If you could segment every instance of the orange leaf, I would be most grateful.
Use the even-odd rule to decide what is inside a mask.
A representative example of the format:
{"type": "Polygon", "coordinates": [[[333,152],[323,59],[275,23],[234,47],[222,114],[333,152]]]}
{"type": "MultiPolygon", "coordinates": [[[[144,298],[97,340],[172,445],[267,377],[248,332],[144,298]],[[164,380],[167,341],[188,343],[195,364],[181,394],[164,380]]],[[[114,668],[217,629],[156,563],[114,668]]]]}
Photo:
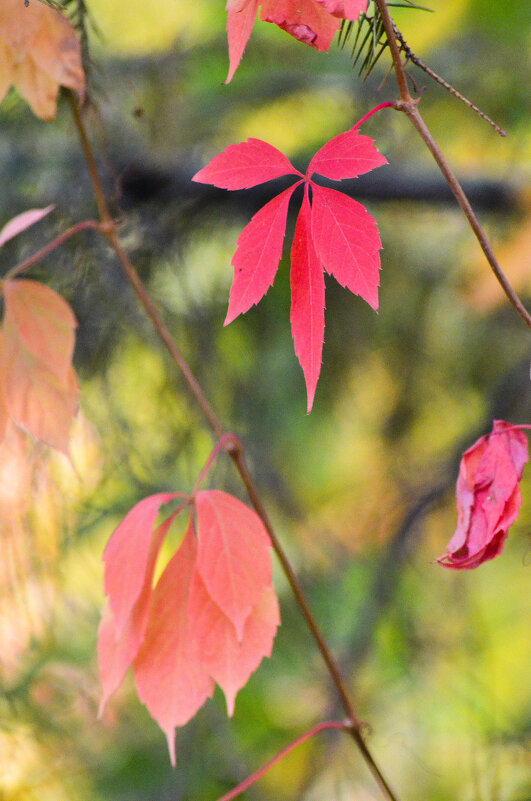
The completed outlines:
{"type": "Polygon", "coordinates": [[[244,624],[266,589],[271,583],[272,576],[270,542],[266,529],[256,513],[239,500],[224,492],[212,490],[198,492],[196,498],[198,545],[198,570],[210,596],[234,625],[238,639],[242,640],[244,624]]]}
{"type": "Polygon", "coordinates": [[[134,665],[135,680],[139,696],[167,736],[172,764],[175,764],[175,727],[186,724],[213,692],[214,683],[199,660],[198,650],[187,612],[190,583],[196,566],[197,548],[192,522],[190,522],[187,533],[180,547],[165,569],[153,593],[151,611],[144,641],[134,665]]]}
{"type": "Polygon", "coordinates": [[[264,656],[270,656],[277,627],[281,623],[277,599],[273,587],[267,587],[258,603],[251,612],[245,623],[241,642],[239,642],[233,625],[209,595],[205,585],[197,570],[192,580],[188,610],[190,622],[198,645],[201,662],[225,693],[229,716],[233,714],[236,694],[247,682],[251,674],[256,670],[264,656]]]}

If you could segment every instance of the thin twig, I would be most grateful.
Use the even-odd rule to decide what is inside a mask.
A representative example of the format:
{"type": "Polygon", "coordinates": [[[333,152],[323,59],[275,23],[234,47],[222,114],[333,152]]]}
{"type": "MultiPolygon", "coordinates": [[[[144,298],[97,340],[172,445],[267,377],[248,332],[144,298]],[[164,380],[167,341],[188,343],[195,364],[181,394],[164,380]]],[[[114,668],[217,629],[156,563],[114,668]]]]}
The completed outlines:
{"type": "Polygon", "coordinates": [[[73,236],[85,230],[101,230],[101,223],[95,220],[87,220],[78,223],[65,231],[31,256],[11,269],[5,276],[3,280],[9,280],[32,267],[48,255],[61,246],[69,239],[73,236]]]}
{"type": "MultiPolygon", "coordinates": [[[[362,734],[363,726],[350,698],[333,656],[319,628],[287,556],[277,537],[247,466],[243,444],[234,436],[227,443],[226,447],[245,486],[252,504],[269,534],[273,548],[280,562],[300,609],[328,669],[350,723],[348,730],[354,740],[382,793],[390,801],[398,801],[398,797],[391,788],[369,749],[362,734]]],[[[99,228],[113,249],[138,298],[152,322],[154,328],[181,372],[189,388],[218,439],[227,436],[225,432],[185,359],[175,344],[157,309],[118,238],[115,225],[110,214],[82,117],[73,94],[68,92],[75,123],[86,159],[102,223],[99,228]]]]}
{"type": "Polygon", "coordinates": [[[498,134],[503,137],[507,136],[506,131],[496,124],[490,117],[464,96],[443,78],[440,76],[426,64],[411,50],[404,37],[393,21],[392,23],[394,32],[401,46],[401,50],[405,53],[407,61],[410,61],[420,68],[434,80],[467,106],[493,127],[498,134]]]}
{"type": "Polygon", "coordinates": [[[337,729],[349,732],[352,724],[348,721],[343,722],[337,721],[326,721],[315,726],[301,735],[277,754],[262,767],[230,791],[216,801],[231,801],[246,790],[260,779],[272,768],[296,748],[318,733],[328,730],[337,729]]]}
{"type": "Polygon", "coordinates": [[[381,15],[392,55],[398,85],[400,93],[400,99],[396,104],[396,108],[404,112],[409,118],[421,136],[434,158],[463,211],[496,277],[514,308],[527,326],[531,330],[531,316],[514,290],[498,262],[486,233],[482,227],[471,206],[458,180],[442,152],[425,123],[418,109],[419,98],[415,100],[411,97],[408,86],[404,67],[402,63],[399,45],[385,0],[375,0],[381,15]]]}

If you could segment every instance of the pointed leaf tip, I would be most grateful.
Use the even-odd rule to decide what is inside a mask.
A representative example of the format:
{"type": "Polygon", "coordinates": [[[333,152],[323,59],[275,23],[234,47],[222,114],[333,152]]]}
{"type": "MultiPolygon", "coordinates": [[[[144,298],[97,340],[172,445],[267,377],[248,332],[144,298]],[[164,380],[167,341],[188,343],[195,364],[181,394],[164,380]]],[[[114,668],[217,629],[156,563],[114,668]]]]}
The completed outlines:
{"type": "Polygon", "coordinates": [[[288,174],[300,174],[283,153],[273,146],[266,142],[255,138],[249,138],[246,142],[230,145],[221,153],[216,156],[203,168],[193,176],[192,181],[197,182],[211,184],[219,188],[230,190],[246,189],[288,174]]]}

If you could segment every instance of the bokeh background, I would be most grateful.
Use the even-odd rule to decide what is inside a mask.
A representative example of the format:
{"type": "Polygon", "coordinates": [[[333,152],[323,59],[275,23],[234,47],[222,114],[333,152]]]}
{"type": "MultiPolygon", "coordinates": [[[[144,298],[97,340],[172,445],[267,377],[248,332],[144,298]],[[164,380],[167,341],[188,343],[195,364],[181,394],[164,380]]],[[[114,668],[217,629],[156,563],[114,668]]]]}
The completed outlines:
{"type": "MultiPolygon", "coordinates": [[[[363,126],[391,164],[348,186],[379,221],[384,248],[379,314],[329,279],[324,363],[313,412],[307,417],[305,389],[289,330],[289,263],[284,257],[274,286],[260,306],[223,329],[232,272],[230,263],[239,231],[276,188],[229,194],[190,184],[191,175],[228,144],[253,136],[269,140],[302,167],[317,147],[353,124],[375,104],[397,97],[387,52],[365,82],[352,68],[351,42],[320,55],[269,24],[257,23],[242,64],[228,87],[223,0],[86,0],[93,19],[90,131],[125,244],[220,417],[244,439],[260,491],[371,733],[370,744],[403,801],[526,801],[530,798],[529,589],[531,558],[531,469],[523,479],[523,507],[501,557],[470,572],[447,571],[432,562],[443,553],[456,525],[454,490],[459,455],[498,418],[531,423],[528,333],[498,287],[462,215],[448,193],[420,139],[404,117],[386,109],[363,126]]],[[[73,466],[44,452],[17,526],[2,526],[0,574],[0,799],[8,801],[213,801],[312,724],[343,713],[280,571],[275,567],[283,621],[273,652],[239,695],[231,722],[219,692],[177,736],[178,766],[172,771],[163,735],[136,698],[130,678],[97,721],[99,694],[95,647],[102,604],[102,550],[117,521],[142,497],[165,489],[189,491],[212,446],[211,436],[106,247],[86,234],[32,270],[72,302],[80,323],[75,362],[82,380],[82,412],[73,431],[73,466]]],[[[432,12],[395,8],[397,23],[414,51],[497,121],[509,133],[506,139],[414,68],[426,122],[467,187],[506,272],[522,297],[531,303],[530,234],[529,13],[518,0],[430,0],[432,12]]],[[[56,203],[56,214],[1,250],[2,273],[70,224],[96,212],[67,104],[61,104],[56,122],[40,123],[13,91],[0,108],[0,222],[27,208],[56,203]]],[[[251,801],[367,801],[380,796],[351,742],[329,732],[303,746],[243,796],[251,801]]],[[[244,496],[229,462],[219,459],[210,484],[244,496]]],[[[13,470],[2,465],[2,486],[11,486],[13,470]]]]}

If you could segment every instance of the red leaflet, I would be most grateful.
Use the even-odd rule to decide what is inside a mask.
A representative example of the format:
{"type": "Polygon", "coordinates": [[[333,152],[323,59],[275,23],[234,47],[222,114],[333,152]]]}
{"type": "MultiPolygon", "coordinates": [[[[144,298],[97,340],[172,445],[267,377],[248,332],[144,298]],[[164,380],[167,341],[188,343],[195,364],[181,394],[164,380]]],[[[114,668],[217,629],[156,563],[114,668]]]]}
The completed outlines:
{"type": "Polygon", "coordinates": [[[269,538],[260,519],[252,510],[236,498],[223,492],[212,490],[197,492],[196,499],[198,542],[198,570],[211,597],[233,624],[239,641],[241,641],[245,622],[267,586],[271,584],[271,559],[269,538]]]}
{"type": "MultiPolygon", "coordinates": [[[[376,223],[363,206],[342,193],[321,187],[311,179],[314,172],[335,180],[355,177],[387,162],[368,137],[361,135],[356,126],[327,142],[312,159],[305,176],[305,193],[292,250],[291,292],[292,296],[291,320],[295,349],[304,373],[308,398],[308,413],[311,409],[320,370],[324,328],[324,285],[323,268],[345,286],[377,310],[381,243],[376,223]],[[312,186],[312,202],[310,207],[308,185],[312,186]]],[[[273,282],[282,253],[289,201],[294,190],[303,181],[299,181],[264,205],[244,229],[238,240],[238,247],[233,258],[234,276],[225,326],[260,301],[273,282]]],[[[301,175],[279,151],[266,143],[252,139],[245,143],[229,147],[194,176],[193,180],[228,188],[240,188],[283,175],[301,175]]],[[[369,112],[363,120],[382,107],[393,104],[386,103],[369,112]]]]}
{"type": "Polygon", "coordinates": [[[375,168],[387,164],[387,159],[374,147],[374,140],[366,136],[360,134],[356,127],[346,132],[340,134],[329,141],[317,152],[310,162],[307,172],[308,180],[315,173],[334,180],[339,180],[347,178],[354,178],[375,168]]]}
{"type": "Polygon", "coordinates": [[[229,53],[229,71],[225,83],[230,82],[241,60],[255,21],[260,0],[239,0],[239,2],[232,2],[229,0],[227,7],[228,12],[227,21],[227,29],[229,53]]]}
{"type": "Polygon", "coordinates": [[[224,325],[228,325],[240,314],[245,312],[253,305],[259,302],[273,283],[282,253],[289,201],[298,183],[274,198],[255,214],[238,239],[238,246],[232,261],[234,268],[234,278],[231,290],[228,310],[224,325]]]}
{"type": "Polygon", "coordinates": [[[373,309],[378,310],[378,294],[380,261],[379,252],[381,244],[376,223],[363,206],[351,198],[335,190],[313,185],[312,232],[315,247],[326,270],[343,286],[362,297],[373,309]]]}
{"type": "Polygon", "coordinates": [[[188,721],[212,693],[216,680],[226,693],[229,715],[233,710],[235,696],[265,656],[269,656],[279,620],[278,606],[271,582],[271,549],[268,534],[256,513],[240,501],[224,492],[202,491],[191,497],[175,493],[162,493],[144,499],[131,510],[114,532],[105,551],[105,590],[109,598],[99,630],[98,655],[103,691],[100,712],[132,663],[139,696],[166,734],[173,764],[175,760],[174,729],[188,721]],[[155,522],[162,506],[176,497],[185,497],[197,519],[197,537],[192,512],[184,540],[152,590],[155,566],[162,543],[181,507],[155,529],[155,522]]]}
{"type": "Polygon", "coordinates": [[[367,8],[368,0],[316,0],[314,1],[320,4],[331,14],[339,18],[345,19],[353,21],[357,20],[361,13],[365,12],[367,8]]]}
{"type": "Polygon", "coordinates": [[[217,187],[232,190],[249,188],[268,181],[283,175],[291,173],[301,175],[282,152],[268,143],[259,139],[249,138],[246,142],[228,146],[224,152],[214,157],[208,165],[197,173],[191,180],[211,184],[217,187]]]}
{"type": "Polygon", "coordinates": [[[291,272],[290,276],[291,290],[291,322],[295,351],[304,372],[308,397],[307,412],[311,411],[316,387],[321,367],[325,321],[324,317],[325,299],[325,287],[323,271],[311,235],[311,210],[306,185],[303,202],[297,221],[291,253],[291,272]]]}
{"type": "Polygon", "coordinates": [[[529,457],[527,439],[520,426],[514,426],[501,420],[495,420],[491,434],[482,437],[464,453],[461,463],[457,487],[458,522],[456,531],[448,545],[447,553],[438,559],[441,565],[455,569],[474,568],[501,553],[510,526],[517,518],[521,502],[519,482],[529,457]]]}

